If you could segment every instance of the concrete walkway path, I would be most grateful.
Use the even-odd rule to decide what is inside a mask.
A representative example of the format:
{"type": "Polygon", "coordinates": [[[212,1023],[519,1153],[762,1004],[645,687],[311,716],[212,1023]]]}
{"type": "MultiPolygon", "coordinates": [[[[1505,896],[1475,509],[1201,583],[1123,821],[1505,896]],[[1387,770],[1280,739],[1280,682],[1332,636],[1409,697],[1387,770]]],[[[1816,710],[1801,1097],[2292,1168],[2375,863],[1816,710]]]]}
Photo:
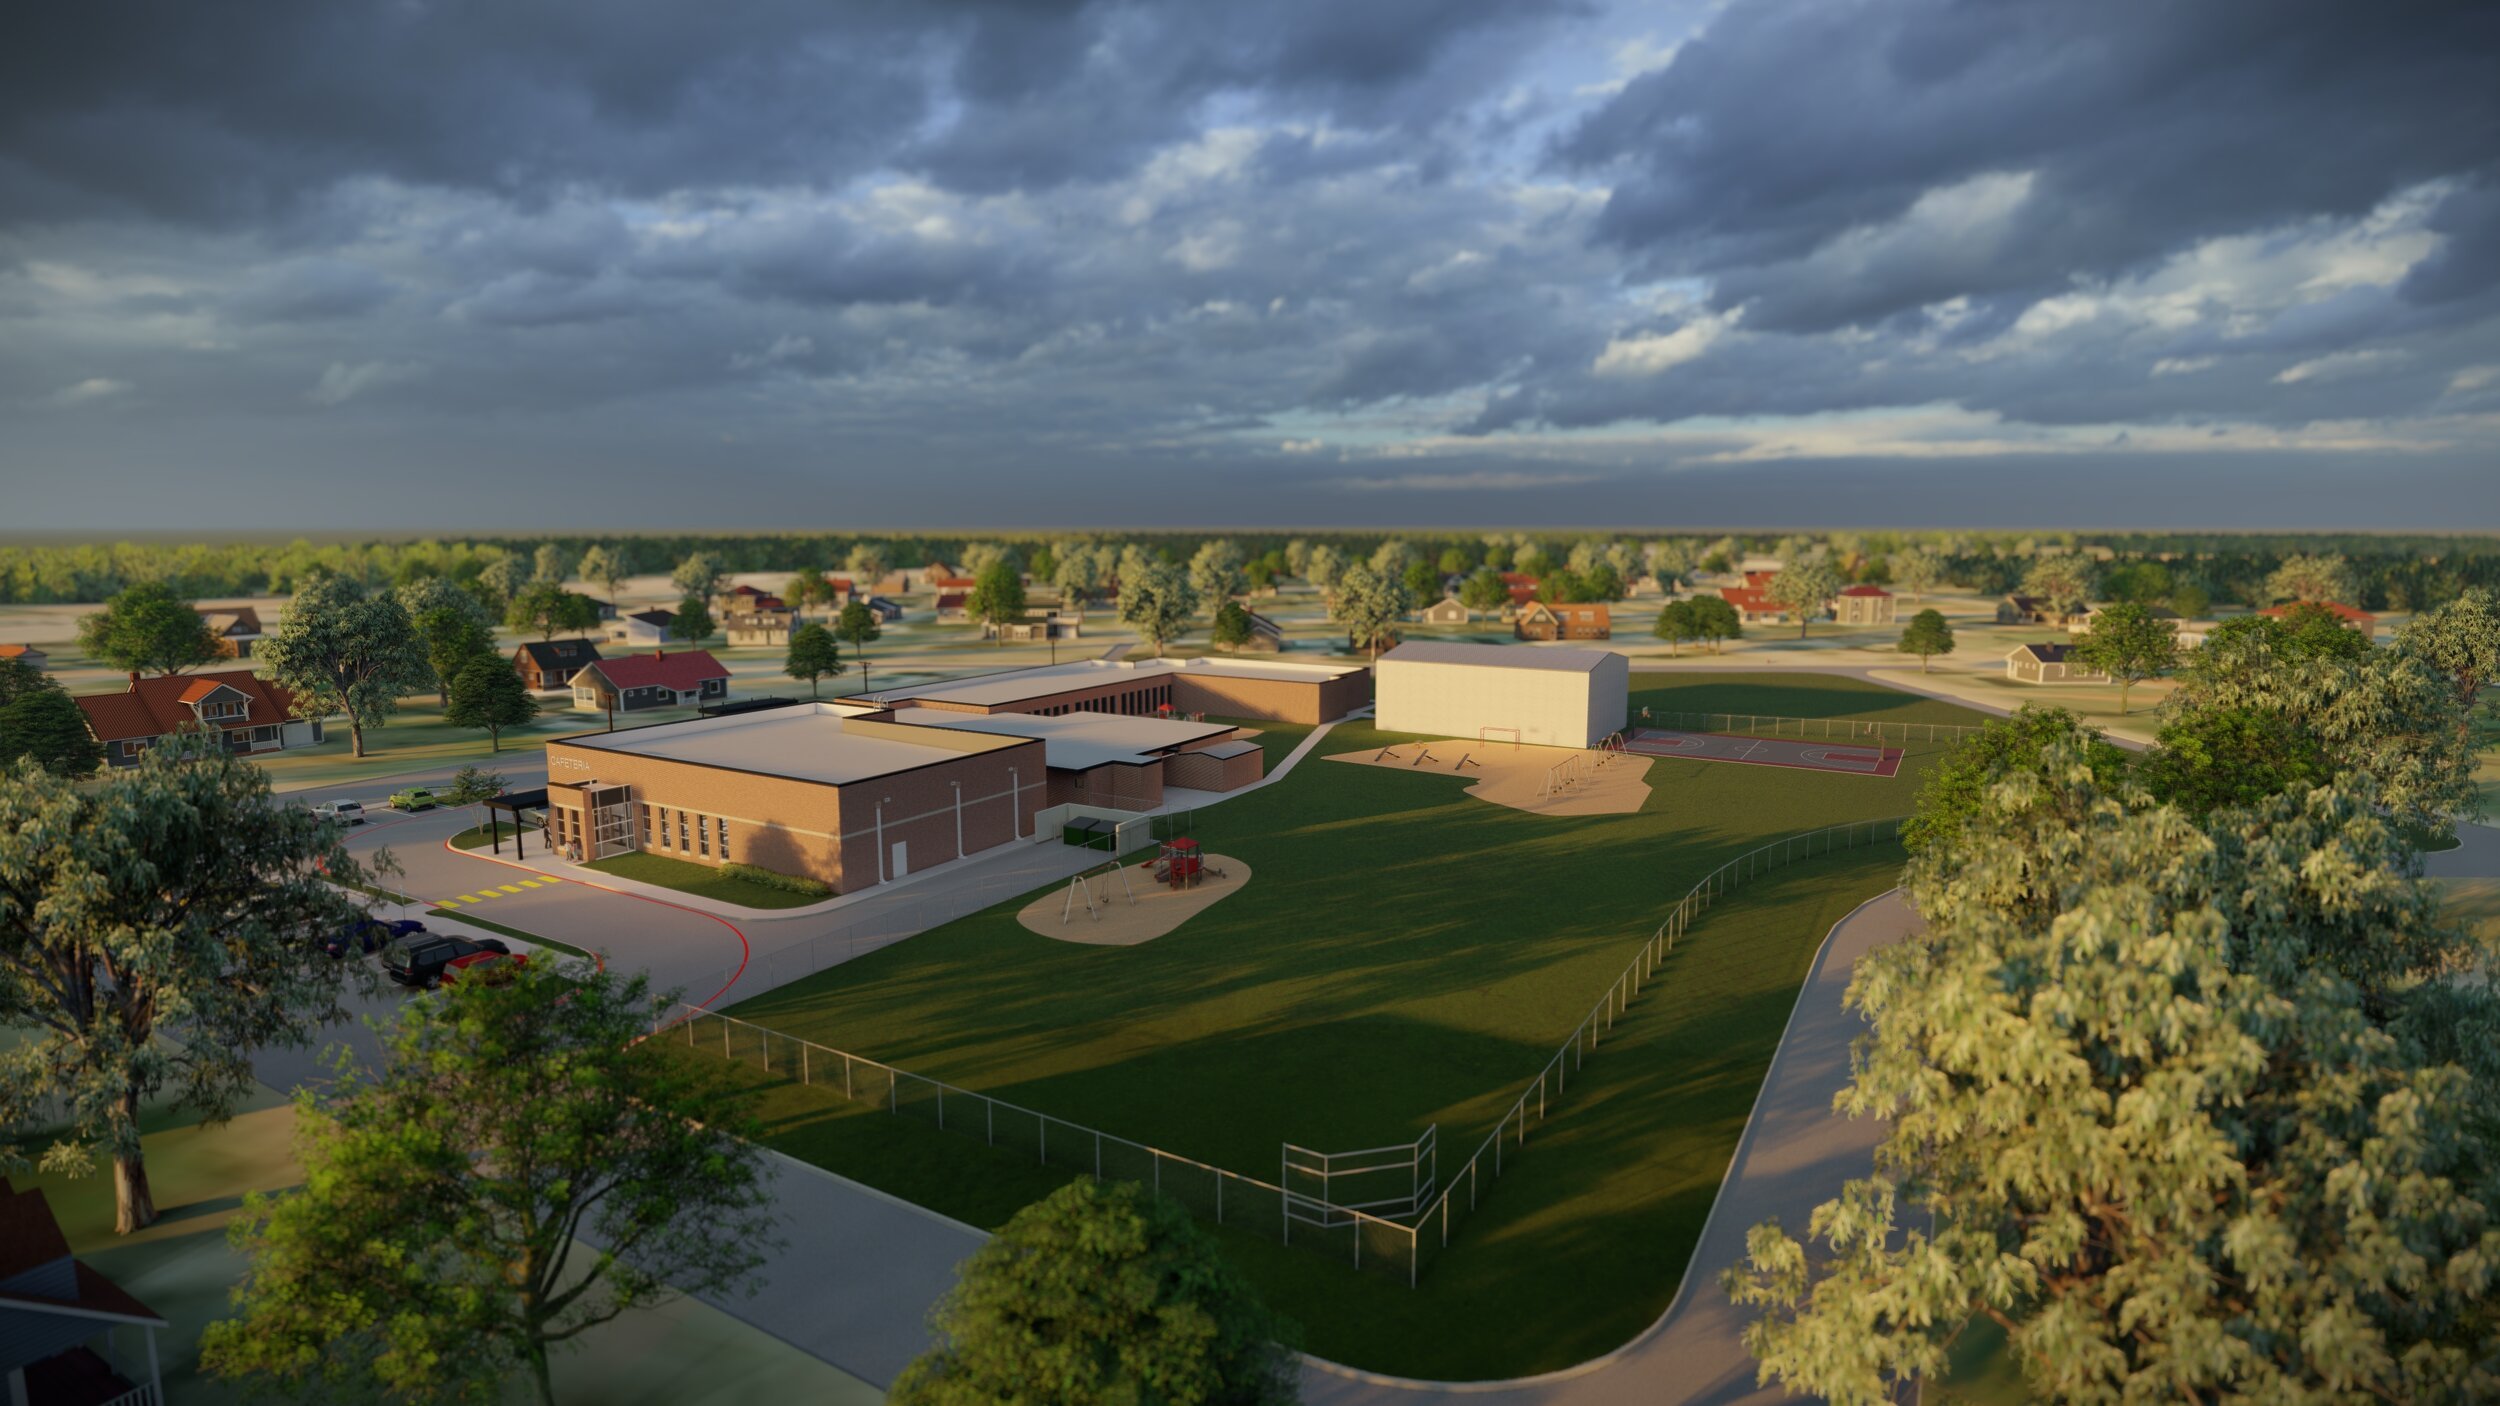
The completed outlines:
{"type": "Polygon", "coordinates": [[[1845,1180],[1867,1174],[1883,1125],[1835,1115],[1831,1101],[1849,1079],[1849,1046],[1863,1026],[1841,1001],[1859,956],[1917,930],[1918,921],[1896,890],[1867,901],[1832,929],[1809,975],[1677,1294],[1662,1318],[1634,1341],[1606,1356],[1555,1373],[1503,1382],[1445,1383],[1383,1377],[1307,1358],[1301,1391],[1308,1406],[1425,1406],[1439,1402],[1496,1406],[1753,1406],[1791,1399],[1780,1388],[1756,1386],[1753,1361],[1740,1342],[1746,1318],[1718,1288],[1719,1273],[1742,1260],[1746,1233],[1758,1222],[1775,1216],[1792,1231],[1802,1231],[1814,1206],[1836,1195],[1845,1180]]]}

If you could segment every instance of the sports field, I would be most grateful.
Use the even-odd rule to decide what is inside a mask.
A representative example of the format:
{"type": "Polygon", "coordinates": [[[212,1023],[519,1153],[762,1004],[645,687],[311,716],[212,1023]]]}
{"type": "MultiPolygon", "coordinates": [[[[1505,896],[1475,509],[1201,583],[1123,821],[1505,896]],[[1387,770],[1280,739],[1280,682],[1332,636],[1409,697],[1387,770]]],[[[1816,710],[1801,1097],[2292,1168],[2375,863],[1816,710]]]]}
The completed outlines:
{"type": "MultiPolygon", "coordinates": [[[[1464,778],[1371,767],[1305,765],[1285,781],[1197,814],[1196,837],[1256,871],[1248,887],[1169,934],[1135,947],[1089,947],[1038,937],[1015,921],[1031,894],[732,1008],[732,1015],[1270,1180],[1282,1140],[1345,1149],[1401,1141],[1436,1123],[1452,1171],[1621,970],[1671,902],[1718,862],[1768,840],[1843,821],[1899,815],[1942,746],[1913,745],[1892,777],[1657,758],[1643,809],[1620,815],[1538,816],[1468,798],[1464,778]]],[[[1307,1329],[1313,1350],[1370,1368],[1435,1376],[1504,1375],[1566,1365],[1618,1344],[1656,1316],[1671,1294],[1813,951],[1838,916],[1892,883],[1899,852],[1886,846],[1802,863],[1742,890],[1695,929],[1510,1176],[1488,1186],[1481,1212],[1414,1291],[1228,1230],[1226,1243],[1307,1329]]],[[[965,1140],[781,1083],[766,1107],[779,1148],[973,1222],[994,1225],[1059,1180],[965,1140]]],[[[1970,724],[1972,712],[1847,679],[1679,673],[1635,676],[1634,706],[1970,724]]],[[[1340,726],[1321,754],[1401,742],[1364,725],[1340,726]]]]}

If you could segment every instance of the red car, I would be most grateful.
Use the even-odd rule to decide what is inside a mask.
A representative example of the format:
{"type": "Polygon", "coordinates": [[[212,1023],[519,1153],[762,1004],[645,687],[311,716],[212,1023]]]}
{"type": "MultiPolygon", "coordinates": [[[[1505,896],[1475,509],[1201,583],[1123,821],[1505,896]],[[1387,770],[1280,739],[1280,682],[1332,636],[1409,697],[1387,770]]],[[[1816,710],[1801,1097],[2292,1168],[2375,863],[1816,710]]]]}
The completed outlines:
{"type": "Polygon", "coordinates": [[[454,984],[465,976],[475,974],[485,977],[501,975],[527,967],[529,963],[528,955],[494,951],[480,951],[453,959],[445,967],[439,980],[445,985],[454,984]],[[509,964],[505,971],[499,973],[494,969],[503,964],[509,964]]]}

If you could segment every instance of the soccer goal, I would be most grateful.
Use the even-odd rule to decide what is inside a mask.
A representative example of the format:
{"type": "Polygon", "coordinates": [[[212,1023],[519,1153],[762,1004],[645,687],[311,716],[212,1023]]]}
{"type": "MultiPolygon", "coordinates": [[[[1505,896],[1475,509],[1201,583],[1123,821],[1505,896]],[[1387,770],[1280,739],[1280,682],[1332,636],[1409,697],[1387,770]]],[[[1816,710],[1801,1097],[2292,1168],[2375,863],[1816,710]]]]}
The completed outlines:
{"type": "Polygon", "coordinates": [[[1484,726],[1479,728],[1479,742],[1489,742],[1506,739],[1515,750],[1521,746],[1521,730],[1515,727],[1498,727],[1484,726]]]}

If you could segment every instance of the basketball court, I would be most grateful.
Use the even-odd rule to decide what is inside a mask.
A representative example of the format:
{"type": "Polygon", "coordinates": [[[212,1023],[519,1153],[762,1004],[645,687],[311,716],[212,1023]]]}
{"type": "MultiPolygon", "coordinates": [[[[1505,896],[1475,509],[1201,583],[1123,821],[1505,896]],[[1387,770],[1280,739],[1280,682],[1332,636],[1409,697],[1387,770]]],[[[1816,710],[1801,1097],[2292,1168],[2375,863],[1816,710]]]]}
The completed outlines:
{"type": "Polygon", "coordinates": [[[1774,766],[1881,777],[1897,775],[1904,752],[1900,749],[1834,742],[1638,728],[1626,735],[1625,750],[1641,755],[1774,766]]]}

